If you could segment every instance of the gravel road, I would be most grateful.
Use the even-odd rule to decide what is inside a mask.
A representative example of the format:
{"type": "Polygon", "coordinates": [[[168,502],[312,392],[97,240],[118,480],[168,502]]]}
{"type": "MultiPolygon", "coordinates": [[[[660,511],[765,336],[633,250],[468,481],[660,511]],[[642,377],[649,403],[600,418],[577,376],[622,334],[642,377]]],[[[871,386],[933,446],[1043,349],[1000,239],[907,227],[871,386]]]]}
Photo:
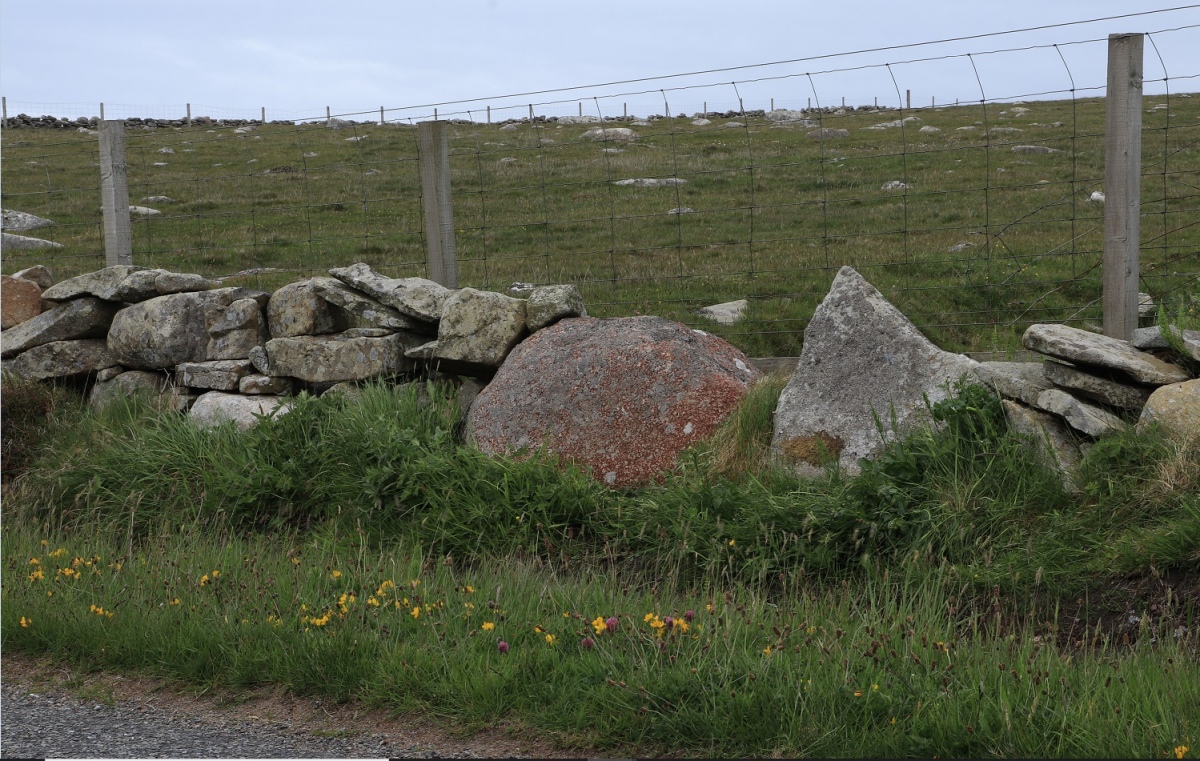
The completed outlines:
{"type": "Polygon", "coordinates": [[[319,700],[298,698],[270,690],[249,694],[195,696],[152,679],[108,674],[79,675],[67,668],[5,653],[0,684],[0,756],[7,758],[428,758],[557,757],[563,753],[538,742],[526,742],[498,729],[463,736],[438,727],[438,720],[426,717],[394,717],[350,705],[326,706],[319,700]]]}

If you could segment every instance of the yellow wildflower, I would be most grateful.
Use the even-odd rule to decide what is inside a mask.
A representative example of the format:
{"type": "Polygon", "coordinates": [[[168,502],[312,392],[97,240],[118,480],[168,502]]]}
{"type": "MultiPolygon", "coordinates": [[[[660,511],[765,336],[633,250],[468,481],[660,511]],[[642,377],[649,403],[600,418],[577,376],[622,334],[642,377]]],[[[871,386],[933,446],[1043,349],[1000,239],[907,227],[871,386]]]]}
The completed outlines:
{"type": "Polygon", "coordinates": [[[770,645],[768,645],[768,646],[764,648],[763,653],[765,655],[770,655],[772,651],[772,649],[770,645]]]}
{"type": "Polygon", "coordinates": [[[60,547],[53,552],[49,553],[49,557],[56,558],[62,557],[68,554],[65,548],[60,547]]]}
{"type": "Polygon", "coordinates": [[[67,578],[78,577],[79,573],[72,568],[68,567],[60,568],[57,574],[67,578]]]}
{"type": "Polygon", "coordinates": [[[464,604],[464,608],[469,612],[475,610],[475,605],[467,600],[464,604]]]}
{"type": "Polygon", "coordinates": [[[289,559],[293,565],[298,565],[300,562],[299,558],[293,556],[289,559]]]}
{"type": "Polygon", "coordinates": [[[681,619],[674,619],[674,627],[678,629],[682,634],[686,634],[690,630],[690,626],[685,620],[681,619]]]}
{"type": "Polygon", "coordinates": [[[548,645],[553,646],[556,639],[555,635],[551,634],[545,634],[545,640],[548,645]]]}
{"type": "Polygon", "coordinates": [[[40,565],[40,561],[36,558],[30,558],[29,563],[29,564],[34,565],[40,565]]]}
{"type": "Polygon", "coordinates": [[[872,692],[876,692],[879,690],[879,686],[876,682],[875,684],[872,684],[871,688],[872,692]]]}
{"type": "Polygon", "coordinates": [[[705,605],[707,612],[711,614],[715,612],[715,606],[711,601],[705,605]]]}
{"type": "Polygon", "coordinates": [[[1174,748],[1174,752],[1177,759],[1183,759],[1185,755],[1188,751],[1189,747],[1185,745],[1181,745],[1174,748]]]}
{"type": "Polygon", "coordinates": [[[199,581],[199,586],[207,586],[210,580],[209,574],[204,574],[199,581]]]}
{"type": "Polygon", "coordinates": [[[335,569],[335,570],[331,571],[331,576],[334,580],[339,579],[342,575],[341,571],[335,569]]]}
{"type": "Polygon", "coordinates": [[[419,618],[420,612],[420,606],[416,606],[411,609],[410,615],[415,619],[419,618]]]}
{"type": "Polygon", "coordinates": [[[211,573],[213,580],[216,580],[220,575],[220,571],[215,569],[211,572],[211,573]]]}
{"type": "Polygon", "coordinates": [[[860,690],[855,690],[853,693],[854,697],[861,697],[864,693],[860,690]]]}
{"type": "Polygon", "coordinates": [[[382,595],[384,594],[395,586],[391,580],[384,580],[379,586],[376,591],[376,595],[382,595]]]}
{"type": "Polygon", "coordinates": [[[657,617],[654,613],[648,613],[644,616],[643,621],[648,623],[657,617]]]}
{"type": "Polygon", "coordinates": [[[367,604],[373,606],[378,607],[380,604],[378,600],[375,596],[369,596],[367,600],[367,604]]]}
{"type": "Polygon", "coordinates": [[[591,623],[591,625],[597,635],[602,633],[607,629],[605,619],[601,616],[597,616],[591,623]]]}
{"type": "Polygon", "coordinates": [[[733,547],[737,545],[734,539],[730,539],[728,543],[728,547],[733,547]]]}
{"type": "Polygon", "coordinates": [[[44,573],[42,569],[38,566],[28,577],[30,581],[38,581],[44,579],[44,573]]]}
{"type": "Polygon", "coordinates": [[[468,585],[464,587],[464,591],[468,594],[473,594],[475,591],[473,587],[469,585],[468,585]]]}
{"type": "Polygon", "coordinates": [[[22,615],[19,622],[22,628],[28,628],[31,623],[32,623],[32,619],[28,619],[22,615]]]}
{"type": "Polygon", "coordinates": [[[171,600],[168,603],[169,606],[177,606],[181,603],[180,598],[176,597],[171,600]]]}
{"type": "Polygon", "coordinates": [[[495,625],[493,622],[487,621],[482,624],[481,629],[484,631],[492,631],[495,629],[495,625]]]}

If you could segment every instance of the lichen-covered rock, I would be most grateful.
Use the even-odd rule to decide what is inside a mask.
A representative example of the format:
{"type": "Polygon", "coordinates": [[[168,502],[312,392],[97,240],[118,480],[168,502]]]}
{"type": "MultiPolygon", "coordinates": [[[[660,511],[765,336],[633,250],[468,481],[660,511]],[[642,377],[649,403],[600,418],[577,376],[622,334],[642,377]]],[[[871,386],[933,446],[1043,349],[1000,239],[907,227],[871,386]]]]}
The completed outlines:
{"type": "Polygon", "coordinates": [[[489,454],[516,453],[545,446],[562,459],[588,467],[596,478],[615,487],[644,485],[674,468],[680,451],[709,436],[745,394],[759,374],[742,353],[719,338],[656,316],[611,319],[571,318],[537,332],[517,346],[471,406],[466,425],[467,439],[489,454]]]}
{"type": "Polygon", "coordinates": [[[1081,454],[1077,440],[1065,423],[1059,417],[1004,399],[1002,403],[1006,418],[1012,431],[1029,439],[1035,447],[1036,455],[1042,465],[1059,473],[1065,490],[1073,491],[1079,487],[1076,481],[1081,454]]]}
{"type": "Polygon", "coordinates": [[[158,295],[166,295],[181,293],[206,291],[212,288],[212,283],[202,276],[197,274],[177,273],[166,271],[159,271],[153,284],[158,295]]]}
{"type": "Polygon", "coordinates": [[[12,277],[30,281],[35,283],[43,290],[50,288],[54,283],[53,275],[49,269],[42,265],[35,265],[14,273],[12,277]]]}
{"type": "Polygon", "coordinates": [[[199,396],[191,405],[188,414],[198,427],[211,428],[230,421],[241,430],[247,430],[256,425],[265,417],[273,417],[287,413],[289,406],[284,399],[270,395],[245,396],[217,391],[210,391],[199,396]]]}
{"type": "Polygon", "coordinates": [[[793,466],[800,475],[819,475],[825,465],[836,461],[844,473],[858,473],[858,459],[876,456],[885,446],[875,423],[880,420],[890,435],[901,434],[929,421],[927,403],[935,403],[949,397],[953,384],[965,376],[975,381],[977,363],[966,356],[941,351],[854,269],[842,267],[804,332],[804,343],[800,360],[777,404],[772,450],[780,460],[793,466]]]}
{"type": "Polygon", "coordinates": [[[209,337],[206,354],[209,360],[238,360],[247,359],[254,348],[265,344],[269,338],[266,321],[257,301],[252,298],[236,299],[225,307],[218,302],[206,304],[205,312],[206,324],[209,337]]]}
{"type": "Polygon", "coordinates": [[[402,332],[380,338],[347,338],[340,334],[328,336],[304,336],[271,339],[266,345],[270,371],[273,376],[287,376],[314,383],[359,380],[375,377],[395,375],[413,370],[416,365],[404,356],[406,342],[415,346],[416,340],[402,332]]]}
{"type": "Polygon", "coordinates": [[[470,375],[480,373],[489,374],[502,364],[508,354],[526,333],[526,302],[499,293],[464,288],[455,292],[445,300],[438,332],[437,345],[430,363],[443,371],[470,375]]]}
{"type": "Polygon", "coordinates": [[[1020,401],[1028,405],[1034,405],[1040,392],[1054,387],[1053,383],[1047,378],[1040,362],[1009,362],[991,361],[980,362],[976,369],[976,375],[983,384],[993,388],[1002,398],[1020,401]]]}
{"type": "Polygon", "coordinates": [[[190,388],[199,388],[226,391],[239,391],[239,383],[251,370],[251,363],[246,359],[212,361],[181,363],[176,367],[178,384],[190,388]]]}
{"type": "Polygon", "coordinates": [[[182,362],[203,362],[214,358],[209,355],[210,336],[208,318],[210,307],[216,315],[218,307],[227,307],[240,299],[252,299],[261,305],[263,293],[243,288],[231,287],[206,291],[163,295],[122,309],[113,320],[108,336],[109,347],[122,365],[139,369],[157,369],[173,367],[182,362]]]}
{"type": "Polygon", "coordinates": [[[534,332],[565,318],[587,316],[583,299],[576,285],[565,284],[535,287],[529,295],[526,305],[526,323],[529,331],[534,332]]]}
{"type": "Polygon", "coordinates": [[[103,269],[64,280],[45,290],[43,298],[56,301],[76,298],[87,295],[111,301],[123,301],[121,287],[126,278],[137,272],[144,271],[148,268],[130,265],[114,265],[103,269]]]}
{"type": "Polygon", "coordinates": [[[366,264],[358,263],[347,267],[328,270],[331,276],[363,292],[385,305],[393,307],[401,313],[426,322],[437,323],[441,316],[443,303],[452,291],[437,283],[423,278],[390,278],[375,272],[366,264]]]}
{"type": "Polygon", "coordinates": [[[1037,408],[1061,417],[1074,429],[1089,436],[1096,437],[1125,430],[1125,424],[1120,418],[1101,408],[1083,401],[1060,389],[1051,389],[1041,393],[1038,399],[1037,408]]]}
{"type": "Polygon", "coordinates": [[[167,394],[170,388],[169,378],[161,372],[143,371],[126,371],[118,374],[111,378],[96,383],[89,392],[88,399],[89,405],[101,409],[118,400],[130,398],[137,395],[144,395],[155,403],[159,403],[163,396],[167,394]]]}
{"type": "Polygon", "coordinates": [[[0,330],[7,330],[39,315],[42,310],[42,288],[32,281],[0,274],[0,330]]]}
{"type": "Polygon", "coordinates": [[[8,358],[27,350],[47,343],[105,336],[120,305],[90,297],[73,300],[49,310],[0,333],[0,357],[8,358]]]}
{"type": "Polygon", "coordinates": [[[1101,377],[1093,373],[1087,373],[1056,361],[1048,361],[1043,364],[1043,370],[1047,379],[1056,386],[1070,390],[1089,399],[1118,408],[1140,412],[1153,391],[1153,387],[1139,386],[1101,377]]]}
{"type": "Polygon", "coordinates": [[[252,374],[241,378],[238,385],[238,392],[247,395],[270,395],[287,396],[292,394],[294,385],[291,378],[283,377],[274,377],[266,375],[252,374]]]}
{"type": "Polygon", "coordinates": [[[1190,378],[1186,371],[1179,367],[1133,348],[1128,342],[1059,324],[1037,324],[1029,327],[1023,337],[1023,343],[1028,349],[1078,365],[1091,366],[1121,371],[1137,382],[1150,385],[1163,385],[1185,381],[1190,378]]]}
{"type": "Polygon", "coordinates": [[[267,308],[267,319],[270,337],[275,338],[308,335],[321,335],[341,332],[350,326],[345,314],[335,308],[325,299],[319,296],[314,287],[314,283],[311,279],[288,284],[275,291],[271,296],[267,308]]]}
{"type": "Polygon", "coordinates": [[[1185,442],[1193,440],[1200,436],[1200,379],[1160,387],[1152,394],[1142,412],[1138,422],[1138,427],[1144,427],[1152,423],[1158,423],[1160,427],[1176,438],[1185,442]]]}
{"type": "Polygon", "coordinates": [[[353,317],[356,324],[360,327],[373,327],[395,331],[400,330],[420,333],[437,331],[431,327],[432,323],[420,320],[404,315],[397,310],[359,292],[334,278],[321,277],[312,279],[313,286],[318,296],[353,317]]]}
{"type": "Polygon", "coordinates": [[[3,371],[26,379],[35,380],[66,377],[90,373],[119,364],[110,352],[104,339],[83,339],[47,343],[30,349],[10,360],[3,360],[3,371]]]}

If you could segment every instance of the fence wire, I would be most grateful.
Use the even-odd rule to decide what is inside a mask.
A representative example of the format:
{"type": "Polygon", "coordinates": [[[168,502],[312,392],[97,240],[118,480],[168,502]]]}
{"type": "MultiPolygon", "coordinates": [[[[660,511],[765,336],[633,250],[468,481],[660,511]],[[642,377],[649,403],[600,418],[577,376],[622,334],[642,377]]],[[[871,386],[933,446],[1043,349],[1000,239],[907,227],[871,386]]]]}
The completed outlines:
{"type": "MultiPolygon", "coordinates": [[[[435,117],[451,120],[451,175],[460,285],[522,293],[522,284],[572,283],[579,287],[593,316],[658,314],[718,333],[755,356],[798,355],[804,327],[841,265],[853,265],[939,345],[954,350],[1009,350],[1033,321],[1100,325],[1104,235],[1105,69],[1077,63],[1107,46],[1106,39],[1087,39],[784,73],[720,83],[638,83],[636,88],[516,104],[452,106],[437,113],[392,109],[285,124],[229,124],[212,117],[127,122],[127,159],[131,204],[155,211],[134,210],[134,262],[266,288],[362,260],[389,276],[428,276],[416,122],[435,117]],[[952,70],[975,90],[955,103],[911,103],[913,85],[952,70]],[[1037,70],[1039,89],[995,93],[987,84],[1006,66],[1037,70]],[[728,325],[701,316],[704,306],[746,300],[742,318],[728,325]],[[844,103],[849,83],[881,94],[844,103]]],[[[1193,25],[1147,34],[1142,136],[1141,287],[1156,303],[1196,302],[1200,272],[1200,116],[1199,73],[1173,70],[1163,42],[1197,36],[1193,25]]],[[[28,233],[62,243],[60,250],[4,251],[4,272],[44,262],[61,278],[103,266],[98,150],[91,122],[71,130],[5,129],[3,206],[48,217],[55,225],[28,233]]]]}

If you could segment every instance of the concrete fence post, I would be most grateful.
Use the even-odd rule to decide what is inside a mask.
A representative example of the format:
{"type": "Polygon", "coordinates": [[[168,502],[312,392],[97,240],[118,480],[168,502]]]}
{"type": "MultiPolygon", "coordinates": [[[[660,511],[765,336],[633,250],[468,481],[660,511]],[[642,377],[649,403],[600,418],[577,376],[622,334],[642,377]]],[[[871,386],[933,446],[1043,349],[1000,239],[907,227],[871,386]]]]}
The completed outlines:
{"type": "Polygon", "coordinates": [[[186,106],[186,122],[188,126],[192,126],[192,116],[191,105],[189,102],[186,106]]]}
{"type": "Polygon", "coordinates": [[[265,106],[261,106],[261,114],[260,123],[264,125],[266,124],[265,113],[265,106]]]}
{"type": "Polygon", "coordinates": [[[427,260],[430,279],[452,289],[458,288],[455,232],[452,204],[448,139],[448,122],[436,120],[418,123],[418,140],[419,164],[427,247],[427,260]]]}
{"type": "Polygon", "coordinates": [[[99,107],[100,105],[99,112],[99,117],[101,121],[105,120],[105,110],[104,103],[100,101],[99,107]]]}
{"type": "Polygon", "coordinates": [[[1104,276],[1103,280],[1103,333],[1111,337],[1129,341],[1138,325],[1138,292],[1139,278],[1141,145],[1144,34],[1136,33],[1109,35],[1106,107],[1104,276]]]}
{"type": "Polygon", "coordinates": [[[380,126],[384,126],[385,122],[385,110],[382,105],[380,108],[380,126]]]}
{"type": "Polygon", "coordinates": [[[6,97],[0,98],[0,103],[2,103],[2,109],[3,127],[8,128],[7,106],[6,97]]]}
{"type": "Polygon", "coordinates": [[[102,208],[106,266],[133,264],[132,240],[127,175],[124,124],[123,120],[102,120],[99,124],[99,144],[102,191],[102,208]]]}

